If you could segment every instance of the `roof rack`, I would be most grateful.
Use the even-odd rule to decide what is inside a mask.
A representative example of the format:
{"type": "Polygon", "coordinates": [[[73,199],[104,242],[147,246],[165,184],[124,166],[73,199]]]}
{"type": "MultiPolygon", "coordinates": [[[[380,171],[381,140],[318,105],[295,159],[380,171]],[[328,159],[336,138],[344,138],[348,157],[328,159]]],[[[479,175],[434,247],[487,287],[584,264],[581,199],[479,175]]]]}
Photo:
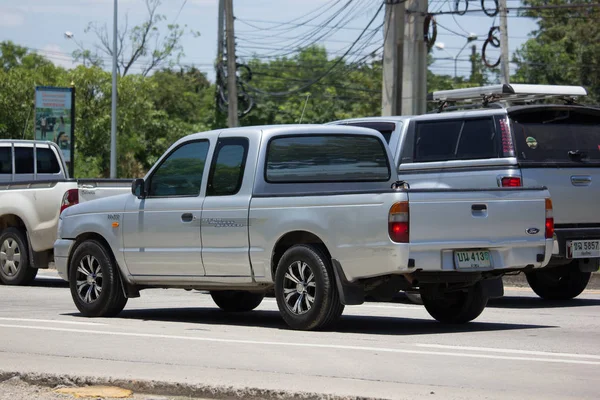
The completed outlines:
{"type": "MultiPolygon", "coordinates": [[[[496,85],[450,90],[438,91],[428,94],[427,101],[432,102],[438,102],[438,112],[448,110],[447,104],[450,102],[479,103],[479,107],[488,107],[491,103],[500,102],[504,103],[515,102],[531,102],[544,99],[553,98],[559,98],[568,104],[575,104],[576,97],[588,95],[586,89],[580,86],[548,85],[514,84],[502,84],[496,85]]],[[[477,108],[476,104],[475,106],[470,108],[477,108]]],[[[462,106],[461,108],[465,108],[468,106],[462,106]]]]}

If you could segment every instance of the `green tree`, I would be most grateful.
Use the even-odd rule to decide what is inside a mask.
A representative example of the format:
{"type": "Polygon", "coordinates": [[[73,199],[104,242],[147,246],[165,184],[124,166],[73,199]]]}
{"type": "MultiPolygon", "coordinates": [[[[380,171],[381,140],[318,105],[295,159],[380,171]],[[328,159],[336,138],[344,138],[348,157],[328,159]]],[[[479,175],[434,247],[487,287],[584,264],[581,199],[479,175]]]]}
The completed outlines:
{"type": "Polygon", "coordinates": [[[596,23],[600,17],[600,8],[592,6],[588,7],[582,6],[591,2],[584,0],[524,0],[524,5],[534,7],[523,12],[524,15],[538,19],[538,29],[532,33],[531,38],[518,49],[513,58],[518,67],[516,73],[510,80],[517,82],[535,84],[568,85],[583,85],[589,90],[589,98],[581,101],[597,102],[600,98],[600,38],[600,26],[596,23]],[[544,8],[544,6],[575,6],[570,8],[544,8]]]}

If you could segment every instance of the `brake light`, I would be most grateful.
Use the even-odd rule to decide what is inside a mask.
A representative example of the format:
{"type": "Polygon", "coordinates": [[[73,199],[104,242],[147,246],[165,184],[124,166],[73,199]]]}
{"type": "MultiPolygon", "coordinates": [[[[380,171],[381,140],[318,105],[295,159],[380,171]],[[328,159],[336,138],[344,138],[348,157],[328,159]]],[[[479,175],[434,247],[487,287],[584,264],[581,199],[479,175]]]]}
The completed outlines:
{"type": "Polygon", "coordinates": [[[409,243],[409,205],[407,201],[395,203],[390,209],[388,220],[388,229],[390,238],[393,242],[400,243],[409,243]]]}
{"type": "Polygon", "coordinates": [[[502,187],[518,187],[522,186],[521,183],[521,178],[519,177],[504,177],[501,179],[501,183],[502,187]]]}
{"type": "Polygon", "coordinates": [[[552,202],[550,198],[546,198],[545,201],[545,210],[546,208],[545,214],[546,218],[545,223],[545,238],[548,239],[552,239],[554,236],[554,228],[553,209],[552,202]]]}
{"type": "Polygon", "coordinates": [[[66,191],[64,195],[63,196],[60,209],[60,213],[61,213],[67,208],[71,206],[75,205],[79,203],[79,194],[78,189],[71,189],[67,191],[66,191]]]}

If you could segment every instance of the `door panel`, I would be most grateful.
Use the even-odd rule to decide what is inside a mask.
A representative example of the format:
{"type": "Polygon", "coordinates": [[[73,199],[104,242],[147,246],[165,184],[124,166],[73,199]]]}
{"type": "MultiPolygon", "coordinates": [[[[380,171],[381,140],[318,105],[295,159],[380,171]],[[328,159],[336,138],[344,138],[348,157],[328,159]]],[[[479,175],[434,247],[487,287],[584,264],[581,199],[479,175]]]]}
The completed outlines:
{"type": "Polygon", "coordinates": [[[205,272],[202,264],[201,237],[201,211],[204,197],[201,190],[206,161],[210,144],[208,139],[185,143],[172,151],[145,182],[148,188],[147,197],[142,199],[132,197],[126,207],[123,224],[124,236],[124,249],[125,259],[130,272],[134,275],[203,276],[205,272]]]}
{"type": "Polygon", "coordinates": [[[206,276],[252,277],[249,254],[248,215],[258,148],[259,136],[247,138],[234,137],[235,133],[225,133],[220,135],[214,154],[207,186],[207,195],[204,202],[202,213],[202,253],[206,276]],[[248,154],[254,156],[248,159],[248,154]]]}

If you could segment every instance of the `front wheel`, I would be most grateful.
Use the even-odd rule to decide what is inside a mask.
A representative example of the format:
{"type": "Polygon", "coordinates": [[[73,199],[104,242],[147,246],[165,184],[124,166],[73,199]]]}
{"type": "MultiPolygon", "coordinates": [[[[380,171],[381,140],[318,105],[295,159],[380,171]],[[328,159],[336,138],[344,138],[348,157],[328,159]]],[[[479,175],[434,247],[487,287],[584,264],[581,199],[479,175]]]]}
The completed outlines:
{"type": "Polygon", "coordinates": [[[549,267],[527,273],[526,274],[527,281],[534,292],[543,299],[548,300],[569,300],[574,298],[581,294],[586,288],[591,277],[591,272],[584,272],[580,271],[576,261],[564,266],[556,267],[549,267]]]}
{"type": "Polygon", "coordinates": [[[264,293],[256,293],[241,291],[212,291],[210,293],[213,300],[217,305],[221,309],[228,312],[245,312],[253,310],[260,305],[264,297],[264,293]]]}
{"type": "Polygon", "coordinates": [[[93,240],[89,240],[82,243],[77,247],[71,259],[69,270],[69,284],[72,297],[77,308],[85,317],[110,317],[115,316],[121,312],[127,303],[127,299],[122,288],[118,268],[107,249],[100,243],[93,240]]]}
{"type": "Polygon", "coordinates": [[[475,285],[464,290],[441,293],[435,296],[426,291],[421,291],[421,298],[426,309],[431,316],[440,322],[450,324],[459,324],[466,323],[475,319],[483,312],[488,302],[488,298],[485,294],[481,283],[476,283],[475,285]]]}
{"type": "Polygon", "coordinates": [[[37,268],[30,267],[29,262],[29,251],[27,245],[27,241],[23,232],[15,227],[9,227],[4,230],[0,237],[0,281],[7,285],[26,285],[32,282],[35,278],[38,272],[37,268]]]}
{"type": "Polygon", "coordinates": [[[280,312],[284,320],[291,328],[301,330],[309,330],[324,329],[336,322],[343,312],[344,306],[340,300],[331,265],[328,259],[317,247],[308,245],[296,245],[287,250],[283,255],[278,264],[275,276],[275,295],[280,312]]]}

